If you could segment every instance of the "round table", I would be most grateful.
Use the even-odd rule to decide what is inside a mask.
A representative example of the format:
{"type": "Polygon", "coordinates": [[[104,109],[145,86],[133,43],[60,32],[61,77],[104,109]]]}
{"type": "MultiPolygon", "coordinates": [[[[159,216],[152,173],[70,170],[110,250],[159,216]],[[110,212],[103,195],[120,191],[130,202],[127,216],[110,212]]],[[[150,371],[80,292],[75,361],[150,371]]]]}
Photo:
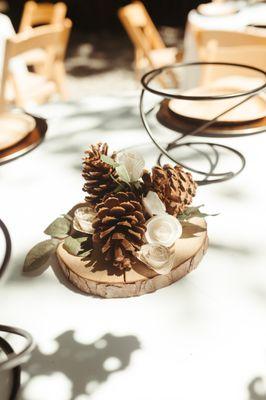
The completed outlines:
{"type": "Polygon", "coordinates": [[[193,61],[197,61],[196,43],[192,27],[207,30],[218,30],[241,31],[245,31],[249,24],[266,24],[266,3],[262,4],[258,4],[248,7],[243,5],[238,13],[231,15],[219,17],[210,17],[204,16],[198,13],[197,10],[192,10],[188,15],[187,24],[185,32],[184,44],[185,52],[185,62],[193,61]]]}

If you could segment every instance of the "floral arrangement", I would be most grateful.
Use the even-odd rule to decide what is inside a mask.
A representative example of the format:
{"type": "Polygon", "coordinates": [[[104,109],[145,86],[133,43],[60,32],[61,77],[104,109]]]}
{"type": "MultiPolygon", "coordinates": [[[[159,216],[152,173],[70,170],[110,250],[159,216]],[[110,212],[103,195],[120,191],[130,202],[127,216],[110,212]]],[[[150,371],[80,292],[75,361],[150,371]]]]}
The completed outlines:
{"type": "Polygon", "coordinates": [[[34,246],[25,259],[24,271],[31,271],[44,264],[62,241],[64,247],[70,254],[80,257],[90,265],[89,261],[91,253],[96,249],[101,252],[103,258],[119,274],[132,268],[137,259],[160,274],[167,274],[173,266],[174,254],[174,244],[182,235],[182,222],[193,217],[204,217],[208,215],[201,212],[199,207],[191,207],[192,200],[196,193],[197,185],[190,173],[186,172],[179,166],[166,165],[153,167],[151,171],[146,171],[144,160],[140,155],[126,151],[124,152],[108,154],[108,144],[91,145],[85,153],[83,164],[83,177],[85,181],[83,189],[86,193],[85,202],[78,206],[71,215],[64,215],[56,219],[44,232],[52,238],[34,246]]]}

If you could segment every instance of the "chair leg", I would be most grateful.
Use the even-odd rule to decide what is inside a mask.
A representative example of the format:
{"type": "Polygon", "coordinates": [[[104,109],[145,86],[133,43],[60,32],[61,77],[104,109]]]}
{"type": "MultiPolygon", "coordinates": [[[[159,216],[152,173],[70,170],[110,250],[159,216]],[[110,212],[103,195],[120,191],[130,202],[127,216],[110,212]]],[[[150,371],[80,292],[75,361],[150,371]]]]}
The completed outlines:
{"type": "Polygon", "coordinates": [[[54,65],[53,74],[54,79],[57,89],[58,93],[59,93],[62,100],[67,100],[68,96],[67,90],[66,87],[66,78],[65,80],[66,74],[64,64],[64,63],[60,61],[59,63],[59,61],[54,65]]]}
{"type": "Polygon", "coordinates": [[[143,57],[143,52],[139,49],[136,48],[135,51],[134,67],[135,71],[135,78],[137,82],[141,82],[140,81],[142,77],[142,66],[141,61],[143,57]]]}

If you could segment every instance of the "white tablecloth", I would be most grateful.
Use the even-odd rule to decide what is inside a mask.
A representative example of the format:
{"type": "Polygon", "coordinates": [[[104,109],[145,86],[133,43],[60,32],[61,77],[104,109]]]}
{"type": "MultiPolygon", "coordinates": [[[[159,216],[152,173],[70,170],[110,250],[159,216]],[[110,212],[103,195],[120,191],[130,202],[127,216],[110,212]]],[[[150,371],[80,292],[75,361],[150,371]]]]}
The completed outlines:
{"type": "Polygon", "coordinates": [[[90,142],[108,141],[113,149],[119,149],[128,145],[138,145],[149,166],[156,162],[157,152],[144,131],[139,118],[137,97],[103,98],[92,97],[79,103],[51,104],[45,107],[49,128],[46,140],[40,147],[26,156],[0,167],[0,214],[12,234],[13,252],[5,282],[0,282],[0,323],[23,327],[32,333],[38,345],[31,360],[23,369],[24,388],[19,400],[101,400],[105,399],[128,400],[166,399],[243,400],[262,398],[258,393],[266,393],[266,387],[259,379],[266,379],[266,264],[265,161],[266,135],[223,141],[239,148],[247,156],[247,166],[239,177],[224,183],[199,188],[195,204],[205,204],[208,212],[220,212],[220,216],[207,219],[211,247],[197,269],[180,281],[155,293],[136,298],[107,300],[81,295],[62,284],[51,269],[36,277],[22,276],[21,269],[25,255],[32,246],[45,238],[43,231],[51,221],[83,199],[81,171],[81,156],[90,142]],[[110,372],[115,367],[119,372],[110,372]]]}
{"type": "Polygon", "coordinates": [[[238,31],[242,31],[246,29],[247,25],[252,24],[266,24],[266,4],[259,4],[248,7],[243,7],[237,14],[221,17],[207,17],[200,14],[195,10],[191,11],[188,16],[188,20],[185,35],[185,59],[187,62],[192,61],[196,61],[197,57],[196,52],[196,46],[191,26],[195,26],[196,28],[208,30],[221,30],[238,31]]]}

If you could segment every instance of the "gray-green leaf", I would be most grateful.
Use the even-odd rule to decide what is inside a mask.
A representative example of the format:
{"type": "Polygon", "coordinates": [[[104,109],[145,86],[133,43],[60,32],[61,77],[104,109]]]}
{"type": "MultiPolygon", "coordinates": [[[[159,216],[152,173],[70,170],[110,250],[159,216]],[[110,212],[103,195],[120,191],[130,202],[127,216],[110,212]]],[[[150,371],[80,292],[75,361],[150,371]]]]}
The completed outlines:
{"type": "Polygon", "coordinates": [[[125,183],[130,183],[130,177],[127,171],[127,170],[124,165],[118,165],[120,166],[116,167],[116,171],[122,181],[127,182],[125,183]]]}
{"type": "Polygon", "coordinates": [[[66,251],[72,255],[77,256],[81,249],[81,244],[79,239],[74,238],[70,236],[68,236],[64,241],[64,242],[63,246],[66,251]]]}
{"type": "Polygon", "coordinates": [[[55,250],[59,244],[59,240],[55,239],[50,239],[39,243],[32,248],[27,255],[24,262],[23,271],[26,272],[30,272],[35,270],[39,268],[45,264],[48,260],[50,256],[55,250]]]}
{"type": "Polygon", "coordinates": [[[101,156],[101,160],[105,163],[106,163],[114,167],[114,168],[118,166],[119,164],[112,158],[103,154],[101,156]]]}
{"type": "Polygon", "coordinates": [[[199,206],[193,207],[189,207],[185,210],[183,214],[178,215],[178,220],[183,221],[189,220],[190,219],[194,217],[203,218],[210,216],[216,216],[219,214],[212,214],[202,213],[199,209],[205,205],[201,205],[199,206]]]}
{"type": "Polygon", "coordinates": [[[71,223],[68,218],[67,220],[65,217],[59,217],[54,221],[45,229],[44,233],[48,235],[57,238],[61,238],[59,239],[65,238],[68,234],[70,230],[71,226],[71,223]]]}

